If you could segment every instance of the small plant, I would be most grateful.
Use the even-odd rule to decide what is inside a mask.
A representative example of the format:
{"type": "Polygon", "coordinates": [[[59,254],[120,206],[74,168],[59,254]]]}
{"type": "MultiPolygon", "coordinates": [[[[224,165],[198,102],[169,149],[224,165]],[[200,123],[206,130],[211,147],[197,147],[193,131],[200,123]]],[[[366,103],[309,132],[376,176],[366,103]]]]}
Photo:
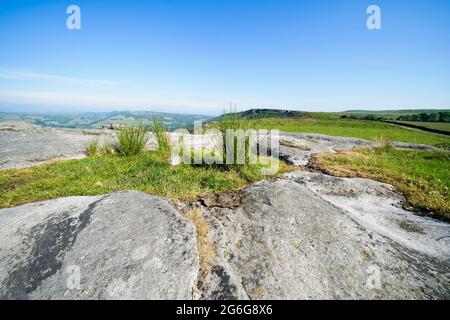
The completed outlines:
{"type": "Polygon", "coordinates": [[[152,122],[152,131],[158,145],[158,150],[161,151],[168,151],[170,148],[169,140],[167,134],[166,126],[162,120],[156,117],[153,117],[152,122]]]}
{"type": "Polygon", "coordinates": [[[123,156],[132,156],[140,154],[143,152],[148,141],[147,130],[146,126],[142,124],[135,127],[126,128],[118,133],[118,142],[114,146],[114,150],[119,154],[123,156]]]}
{"type": "Polygon", "coordinates": [[[98,145],[98,140],[96,139],[94,140],[92,140],[86,147],[85,151],[86,155],[90,157],[94,157],[98,155],[99,148],[98,145]]]}

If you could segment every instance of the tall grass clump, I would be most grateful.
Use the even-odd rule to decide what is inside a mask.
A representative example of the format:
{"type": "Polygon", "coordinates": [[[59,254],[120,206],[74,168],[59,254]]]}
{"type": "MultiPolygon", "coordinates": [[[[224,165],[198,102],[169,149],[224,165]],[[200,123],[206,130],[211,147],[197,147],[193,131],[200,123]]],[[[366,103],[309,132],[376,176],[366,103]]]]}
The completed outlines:
{"type": "Polygon", "coordinates": [[[169,151],[170,147],[169,140],[167,134],[167,130],[163,120],[160,119],[156,117],[153,117],[152,122],[152,131],[158,145],[158,150],[164,152],[169,151]]]}
{"type": "MultiPolygon", "coordinates": [[[[219,124],[219,130],[222,136],[223,142],[223,147],[222,151],[223,159],[223,163],[226,163],[227,159],[226,148],[227,134],[227,130],[234,130],[232,131],[241,130],[247,130],[251,128],[251,122],[245,120],[240,117],[236,111],[232,112],[231,113],[231,109],[229,113],[224,113],[220,119],[219,124]]],[[[248,164],[250,149],[250,139],[247,135],[245,138],[245,164],[248,164]]],[[[235,160],[236,160],[238,145],[238,140],[236,136],[233,137],[234,152],[235,160]]]]}
{"type": "Polygon", "coordinates": [[[126,128],[118,133],[118,140],[114,147],[115,151],[120,155],[125,156],[132,156],[140,154],[143,152],[148,141],[147,130],[146,126],[142,124],[135,127],[126,128]]]}
{"type": "Polygon", "coordinates": [[[92,140],[86,147],[85,152],[87,156],[92,157],[97,156],[99,151],[98,140],[99,139],[94,139],[96,140],[92,140]]]}

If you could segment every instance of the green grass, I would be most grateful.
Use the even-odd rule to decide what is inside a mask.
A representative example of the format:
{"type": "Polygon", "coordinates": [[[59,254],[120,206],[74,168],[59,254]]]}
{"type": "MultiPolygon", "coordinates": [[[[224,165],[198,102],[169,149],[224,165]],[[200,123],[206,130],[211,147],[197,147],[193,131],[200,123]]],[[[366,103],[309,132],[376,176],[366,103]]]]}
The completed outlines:
{"type": "Polygon", "coordinates": [[[343,152],[335,154],[322,154],[317,157],[317,162],[321,168],[335,175],[367,178],[391,184],[403,193],[406,199],[415,207],[434,213],[439,217],[450,221],[450,153],[435,151],[413,151],[399,150],[388,146],[369,150],[358,150],[354,152],[343,152]]]}
{"type": "Polygon", "coordinates": [[[254,120],[252,126],[257,129],[277,129],[288,132],[303,132],[324,134],[336,136],[352,137],[375,141],[382,137],[388,140],[431,145],[446,148],[450,148],[450,137],[432,133],[406,129],[396,125],[380,122],[370,121],[335,119],[330,119],[324,118],[309,118],[303,119],[275,118],[254,120]]]}
{"type": "MultiPolygon", "coordinates": [[[[97,195],[120,190],[137,190],[173,199],[186,200],[194,199],[203,194],[214,193],[232,189],[239,189],[251,182],[265,178],[259,172],[259,166],[246,166],[244,171],[237,167],[197,166],[181,165],[174,167],[169,164],[167,152],[145,152],[136,156],[123,157],[118,155],[90,157],[80,160],[62,161],[25,169],[17,169],[0,171],[0,207],[8,207],[36,201],[51,199],[66,196],[97,195]]],[[[280,162],[280,173],[291,169],[280,162]]]]}

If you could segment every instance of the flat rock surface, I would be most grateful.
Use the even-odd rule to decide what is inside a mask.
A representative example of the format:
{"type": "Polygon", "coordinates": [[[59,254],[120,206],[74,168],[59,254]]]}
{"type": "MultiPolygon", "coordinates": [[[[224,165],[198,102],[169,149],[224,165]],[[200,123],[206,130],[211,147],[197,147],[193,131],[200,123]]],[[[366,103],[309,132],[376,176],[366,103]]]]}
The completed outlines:
{"type": "MultiPolygon", "coordinates": [[[[113,130],[77,129],[67,129],[43,127],[22,121],[17,121],[0,121],[0,169],[22,168],[29,167],[52,161],[59,160],[80,159],[86,157],[85,151],[88,144],[97,141],[99,145],[117,142],[116,138],[117,132],[113,130]]],[[[156,139],[153,134],[149,131],[148,138],[147,149],[155,149],[157,145],[156,139]]],[[[200,146],[203,138],[199,135],[191,135],[191,145],[196,146],[200,146]]],[[[174,133],[168,133],[171,143],[178,143],[178,135],[174,133]]],[[[204,139],[204,145],[208,146],[212,145],[210,139],[204,139]]]]}
{"type": "Polygon", "coordinates": [[[96,137],[84,134],[82,130],[70,129],[61,129],[45,128],[24,122],[0,122],[0,169],[20,168],[32,166],[41,163],[53,160],[68,159],[78,159],[84,157],[84,151],[88,143],[96,137]]]}
{"type": "Polygon", "coordinates": [[[183,217],[164,199],[133,191],[123,191],[102,196],[90,197],[70,197],[25,205],[14,208],[0,210],[0,299],[191,299],[193,285],[198,269],[198,259],[194,226],[183,217]]]}
{"type": "Polygon", "coordinates": [[[202,280],[198,297],[206,299],[412,299],[450,299],[450,224],[418,216],[401,208],[402,198],[393,192],[393,187],[368,180],[337,178],[321,174],[298,171],[287,175],[280,179],[260,182],[244,189],[241,206],[235,209],[218,208],[204,209],[204,215],[210,226],[210,240],[217,248],[216,261],[202,280]]]}
{"type": "MultiPolygon", "coordinates": [[[[331,136],[322,134],[304,133],[290,133],[282,132],[279,139],[280,144],[278,152],[281,158],[285,160],[288,163],[295,166],[306,166],[309,160],[313,154],[326,152],[331,154],[337,150],[345,150],[359,148],[368,148],[376,146],[376,142],[355,138],[331,136]]],[[[435,150],[435,147],[419,144],[414,144],[399,142],[391,142],[391,145],[398,148],[409,149],[431,150],[435,150]]]]}

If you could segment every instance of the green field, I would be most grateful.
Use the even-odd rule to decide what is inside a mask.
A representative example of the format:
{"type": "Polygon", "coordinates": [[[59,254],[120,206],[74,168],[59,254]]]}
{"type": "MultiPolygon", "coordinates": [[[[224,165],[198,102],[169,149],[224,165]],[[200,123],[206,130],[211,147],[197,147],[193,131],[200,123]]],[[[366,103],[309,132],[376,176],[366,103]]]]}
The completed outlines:
{"type": "Polygon", "coordinates": [[[316,133],[337,136],[352,137],[370,140],[386,140],[431,145],[446,148],[450,148],[450,137],[442,135],[411,129],[407,129],[397,125],[375,121],[351,120],[338,119],[328,118],[322,115],[318,118],[269,118],[250,120],[251,126],[257,129],[276,129],[287,132],[299,132],[316,133]]]}

